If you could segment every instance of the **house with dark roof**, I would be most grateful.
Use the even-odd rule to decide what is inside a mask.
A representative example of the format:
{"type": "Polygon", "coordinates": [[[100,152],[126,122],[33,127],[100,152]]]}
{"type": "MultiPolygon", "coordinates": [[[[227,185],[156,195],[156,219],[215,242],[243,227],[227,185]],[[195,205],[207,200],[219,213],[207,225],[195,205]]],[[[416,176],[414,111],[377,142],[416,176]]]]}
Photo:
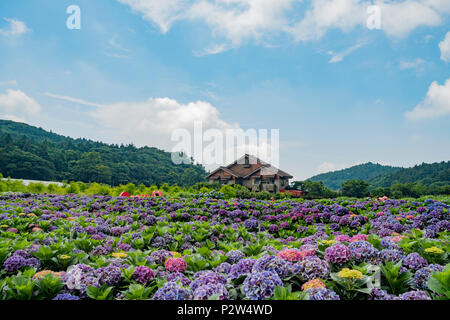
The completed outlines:
{"type": "Polygon", "coordinates": [[[223,185],[230,184],[239,184],[248,188],[249,190],[257,192],[259,191],[278,192],[289,187],[289,181],[293,176],[249,154],[245,154],[245,155],[227,166],[222,166],[213,171],[206,177],[211,183],[215,182],[223,185]]]}

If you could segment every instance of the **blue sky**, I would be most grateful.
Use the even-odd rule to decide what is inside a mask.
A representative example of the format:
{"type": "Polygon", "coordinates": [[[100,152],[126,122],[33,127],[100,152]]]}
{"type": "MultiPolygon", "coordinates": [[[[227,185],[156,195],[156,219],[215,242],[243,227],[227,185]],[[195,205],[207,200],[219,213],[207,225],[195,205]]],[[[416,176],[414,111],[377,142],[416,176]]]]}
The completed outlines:
{"type": "Polygon", "coordinates": [[[178,127],[189,127],[194,113],[210,127],[222,129],[231,127],[280,130],[280,167],[298,179],[368,161],[404,166],[450,159],[450,0],[363,1],[359,0],[316,0],[308,1],[286,0],[163,0],[70,0],[18,0],[0,2],[0,118],[18,120],[73,137],[84,137],[111,143],[130,143],[154,146],[171,150],[170,131],[178,127]],[[68,30],[66,8],[77,4],[81,10],[81,30],[68,30]],[[381,14],[381,29],[368,29],[366,8],[377,4],[381,14]]]}

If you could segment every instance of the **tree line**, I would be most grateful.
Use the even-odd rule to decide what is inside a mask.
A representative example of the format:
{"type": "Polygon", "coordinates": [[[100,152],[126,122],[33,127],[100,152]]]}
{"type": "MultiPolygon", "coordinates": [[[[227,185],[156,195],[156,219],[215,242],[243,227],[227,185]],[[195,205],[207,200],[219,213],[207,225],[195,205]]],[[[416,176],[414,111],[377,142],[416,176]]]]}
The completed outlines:
{"type": "Polygon", "coordinates": [[[202,165],[196,164],[190,158],[187,164],[174,164],[171,159],[171,153],[151,147],[144,147],[138,148],[131,144],[127,145],[111,145],[84,139],[74,139],[57,135],[39,128],[13,122],[0,120],[0,172],[6,177],[25,179],[49,181],[78,181],[86,183],[95,182],[115,186],[122,184],[133,183],[137,185],[142,184],[149,186],[154,184],[159,185],[166,183],[170,185],[189,186],[205,180],[206,172],[202,165]]]}
{"type": "Polygon", "coordinates": [[[362,198],[367,197],[381,197],[386,196],[392,198],[403,198],[407,197],[416,198],[427,195],[450,195],[450,184],[444,185],[434,185],[426,186],[420,183],[409,182],[405,183],[395,182],[389,187],[373,187],[366,181],[359,179],[348,180],[342,184],[341,189],[336,191],[326,187],[322,181],[314,182],[310,180],[302,181],[295,181],[291,184],[297,189],[306,191],[309,193],[304,197],[309,199],[326,198],[335,198],[341,196],[362,198]]]}

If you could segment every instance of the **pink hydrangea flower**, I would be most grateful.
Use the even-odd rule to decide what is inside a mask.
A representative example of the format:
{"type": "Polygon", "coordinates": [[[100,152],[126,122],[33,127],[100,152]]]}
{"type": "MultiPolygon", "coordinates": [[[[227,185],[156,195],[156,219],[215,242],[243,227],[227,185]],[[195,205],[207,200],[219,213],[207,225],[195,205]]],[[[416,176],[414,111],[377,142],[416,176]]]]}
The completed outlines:
{"type": "Polygon", "coordinates": [[[399,235],[397,236],[393,236],[391,239],[391,241],[395,242],[396,243],[397,243],[404,238],[406,238],[405,236],[399,235]]]}
{"type": "Polygon", "coordinates": [[[302,260],[302,254],[299,250],[295,249],[284,249],[277,254],[278,257],[284,260],[292,262],[296,262],[302,260]]]}
{"type": "Polygon", "coordinates": [[[183,272],[186,270],[187,266],[187,264],[185,260],[181,258],[169,258],[165,263],[165,267],[168,271],[175,272],[183,272]]]}
{"type": "Polygon", "coordinates": [[[325,284],[319,279],[313,279],[303,284],[301,288],[303,292],[311,288],[326,288],[325,284]]]}
{"type": "Polygon", "coordinates": [[[348,235],[340,235],[336,237],[335,240],[341,242],[350,242],[350,238],[351,239],[348,235]]]}
{"type": "Polygon", "coordinates": [[[361,240],[363,241],[367,241],[367,235],[363,234],[359,234],[354,236],[350,239],[350,242],[361,241],[361,240]]]}
{"type": "Polygon", "coordinates": [[[315,256],[316,254],[315,250],[309,249],[305,249],[300,252],[301,257],[301,261],[302,260],[309,256],[315,256]]]}

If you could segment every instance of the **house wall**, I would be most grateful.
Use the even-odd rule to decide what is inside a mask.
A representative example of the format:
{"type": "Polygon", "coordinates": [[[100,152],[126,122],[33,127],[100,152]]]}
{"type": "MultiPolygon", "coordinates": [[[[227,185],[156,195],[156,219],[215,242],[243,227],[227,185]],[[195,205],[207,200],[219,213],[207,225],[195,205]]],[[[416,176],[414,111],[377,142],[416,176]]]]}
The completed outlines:
{"type": "MultiPolygon", "coordinates": [[[[286,188],[289,184],[289,178],[281,178],[277,175],[275,175],[273,183],[269,184],[268,183],[264,183],[259,171],[247,179],[237,178],[225,171],[221,170],[210,177],[209,181],[213,183],[214,182],[218,182],[222,184],[239,184],[244,186],[253,192],[258,190],[253,187],[259,186],[259,191],[278,192],[286,188]],[[255,184],[255,178],[259,178],[259,184],[255,184]]],[[[250,173],[254,171],[262,165],[258,163],[256,164],[248,164],[250,165],[236,164],[232,165],[229,169],[241,175],[245,175],[250,173]]]]}

